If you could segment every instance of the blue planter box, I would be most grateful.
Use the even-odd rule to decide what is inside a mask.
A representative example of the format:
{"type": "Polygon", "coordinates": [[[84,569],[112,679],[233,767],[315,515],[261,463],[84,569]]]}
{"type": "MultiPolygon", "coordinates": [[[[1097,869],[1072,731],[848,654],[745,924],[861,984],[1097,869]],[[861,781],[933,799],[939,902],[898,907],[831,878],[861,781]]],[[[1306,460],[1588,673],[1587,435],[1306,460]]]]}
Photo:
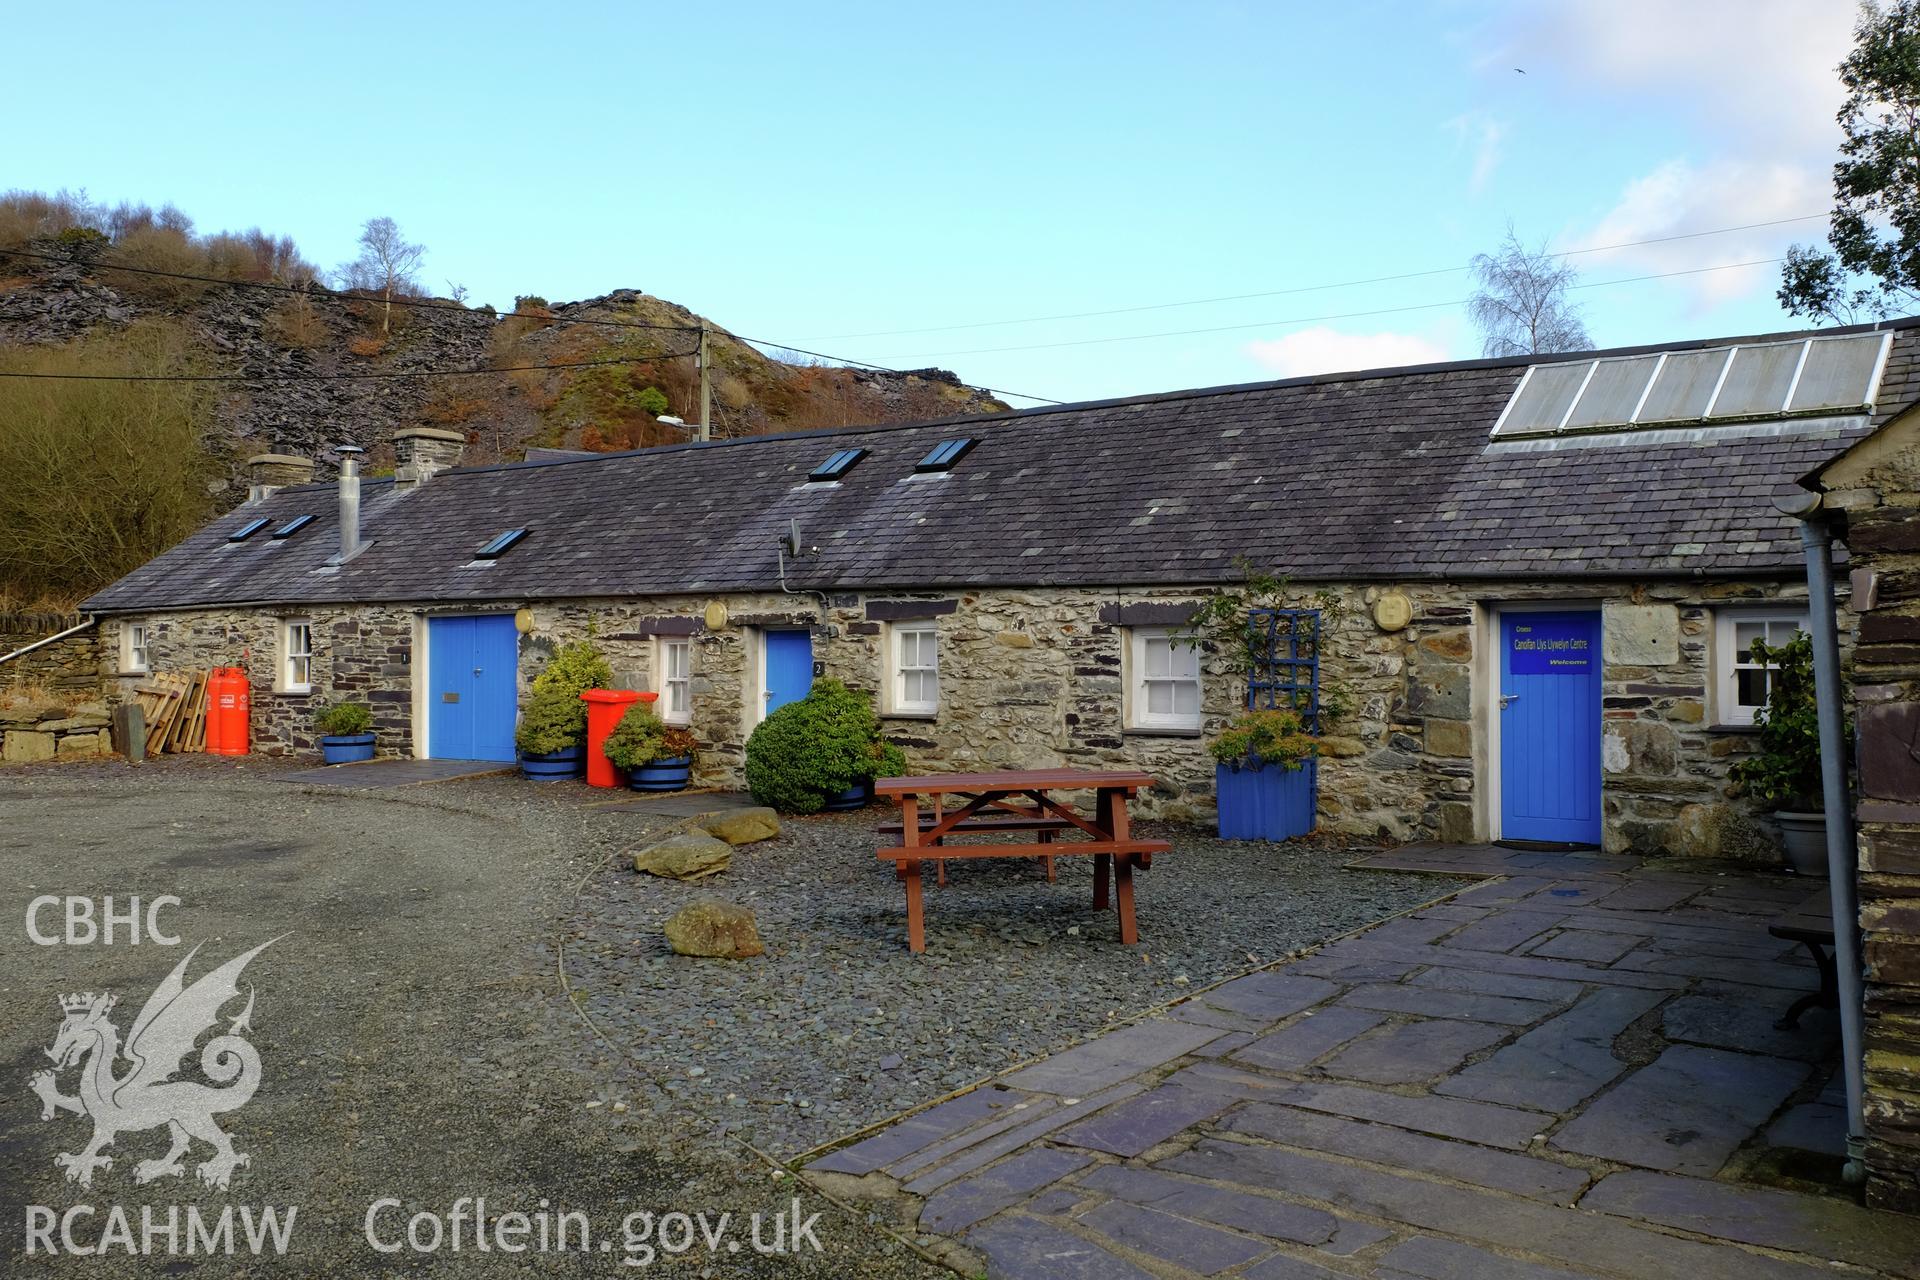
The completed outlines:
{"type": "Polygon", "coordinates": [[[577,745],[560,752],[541,754],[520,754],[520,766],[525,777],[542,781],[554,781],[580,777],[584,771],[584,748],[577,745]]]}
{"type": "Polygon", "coordinates": [[[1221,839],[1282,841],[1306,835],[1316,827],[1317,762],[1309,760],[1296,770],[1251,764],[1216,766],[1217,828],[1221,839]]]}
{"type": "Polygon", "coordinates": [[[860,783],[836,796],[828,797],[822,806],[825,812],[845,812],[856,811],[866,806],[872,799],[872,782],[868,780],[860,783]]]}
{"type": "Polygon", "coordinates": [[[689,784],[692,764],[692,756],[658,760],[629,771],[628,786],[633,790],[651,792],[681,790],[689,784]]]}
{"type": "Polygon", "coordinates": [[[364,734],[350,735],[326,735],[321,737],[320,744],[324,763],[329,765],[365,761],[373,758],[375,747],[375,733],[368,732],[364,734]]]}

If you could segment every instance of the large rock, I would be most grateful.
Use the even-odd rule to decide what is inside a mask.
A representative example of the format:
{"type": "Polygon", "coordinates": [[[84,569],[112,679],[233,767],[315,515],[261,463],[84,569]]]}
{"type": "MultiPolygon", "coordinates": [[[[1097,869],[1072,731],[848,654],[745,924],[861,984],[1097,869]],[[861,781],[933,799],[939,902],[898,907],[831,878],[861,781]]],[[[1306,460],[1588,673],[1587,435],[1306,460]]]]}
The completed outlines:
{"type": "Polygon", "coordinates": [[[633,863],[635,871],[683,880],[694,880],[717,874],[728,868],[732,845],[702,831],[693,831],[675,835],[634,854],[633,863]]]}
{"type": "Polygon", "coordinates": [[[715,814],[700,820],[696,825],[696,830],[701,831],[732,846],[736,846],[776,837],[781,833],[781,827],[776,811],[768,807],[755,807],[715,814]]]}
{"type": "Polygon", "coordinates": [[[51,733],[21,730],[10,730],[5,733],[4,747],[0,749],[0,756],[6,763],[22,763],[43,761],[54,758],[56,747],[56,735],[51,733]]]}
{"type": "Polygon", "coordinates": [[[1679,661],[1680,621],[1678,607],[1668,604],[1637,604],[1609,601],[1603,608],[1603,642],[1604,660],[1607,664],[1646,667],[1671,665],[1679,661]]]}
{"type": "Polygon", "coordinates": [[[764,954],[764,948],[758,934],[753,913],[750,909],[719,900],[703,900],[686,906],[669,918],[664,927],[665,936],[674,952],[687,956],[739,959],[764,954]]]}

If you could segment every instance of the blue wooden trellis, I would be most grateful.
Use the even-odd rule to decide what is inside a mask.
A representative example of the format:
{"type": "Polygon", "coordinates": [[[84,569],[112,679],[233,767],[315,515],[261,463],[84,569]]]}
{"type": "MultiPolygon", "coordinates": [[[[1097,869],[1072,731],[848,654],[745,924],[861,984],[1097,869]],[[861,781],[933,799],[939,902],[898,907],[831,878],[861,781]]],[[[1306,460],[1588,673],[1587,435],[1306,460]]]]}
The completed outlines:
{"type": "Polygon", "coordinates": [[[1311,733],[1319,732],[1320,697],[1319,666],[1321,619],[1320,610],[1269,608],[1250,608],[1247,619],[1247,644],[1250,661],[1246,702],[1250,710],[1291,709],[1300,715],[1304,727],[1311,733]]]}

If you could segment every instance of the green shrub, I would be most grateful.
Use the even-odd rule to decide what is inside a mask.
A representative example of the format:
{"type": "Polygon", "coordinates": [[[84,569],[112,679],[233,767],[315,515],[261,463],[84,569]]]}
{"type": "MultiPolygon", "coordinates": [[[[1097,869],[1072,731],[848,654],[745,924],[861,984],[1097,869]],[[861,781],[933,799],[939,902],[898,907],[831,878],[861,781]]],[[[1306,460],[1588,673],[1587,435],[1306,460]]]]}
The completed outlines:
{"type": "Polygon", "coordinates": [[[562,647],[534,681],[516,733],[516,746],[523,755],[551,754],[585,742],[588,709],[578,696],[587,689],[612,687],[614,675],[603,654],[591,641],[580,641],[562,647]]]}
{"type": "Polygon", "coordinates": [[[315,719],[320,732],[328,736],[349,736],[367,733],[372,727],[373,720],[371,710],[364,704],[352,702],[338,702],[323,708],[315,719]]]}
{"type": "Polygon", "coordinates": [[[1756,639],[1752,644],[1753,662],[1774,666],[1766,706],[1755,714],[1760,746],[1757,754],[1734,765],[1730,774],[1743,791],[1769,809],[1819,813],[1824,809],[1821,755],[1811,636],[1802,631],[1783,645],[1769,645],[1756,639]]]}
{"type": "Polygon", "coordinates": [[[1217,761],[1232,765],[1243,763],[1274,764],[1288,770],[1297,770],[1318,752],[1318,741],[1305,731],[1301,717],[1291,709],[1248,711],[1234,718],[1209,744],[1209,751],[1217,761]]]}
{"type": "Polygon", "coordinates": [[[746,781],[755,800],[786,813],[807,814],[818,812],[828,799],[876,776],[896,776],[905,771],[906,760],[899,748],[881,739],[878,721],[868,697],[848,689],[836,679],[818,679],[806,697],[774,710],[753,732],[746,746],[746,781]]]}
{"type": "Polygon", "coordinates": [[[665,393],[656,387],[649,386],[638,392],[635,401],[639,408],[656,417],[667,413],[671,403],[665,393]]]}
{"type": "Polygon", "coordinates": [[[630,770],[670,756],[665,740],[667,728],[650,706],[642,701],[630,707],[604,742],[603,750],[608,760],[617,768],[630,770]]]}

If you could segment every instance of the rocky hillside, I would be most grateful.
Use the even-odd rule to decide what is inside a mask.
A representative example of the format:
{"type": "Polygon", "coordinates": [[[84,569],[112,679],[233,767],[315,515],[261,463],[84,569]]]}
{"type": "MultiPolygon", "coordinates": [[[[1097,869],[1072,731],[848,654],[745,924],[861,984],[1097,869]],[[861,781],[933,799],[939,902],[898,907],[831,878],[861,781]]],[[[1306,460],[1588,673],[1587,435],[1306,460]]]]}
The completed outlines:
{"type": "MultiPolygon", "coordinates": [[[[261,449],[313,456],[344,442],[369,448],[374,469],[391,457],[385,445],[396,428],[420,423],[467,431],[472,461],[514,460],[532,445],[617,450],[685,439],[685,429],[658,421],[662,415],[697,418],[696,334],[580,322],[617,321],[629,325],[696,325],[700,319],[684,307],[632,289],[558,306],[528,298],[517,317],[438,299],[434,307],[394,307],[387,327],[377,301],[312,285],[303,293],[136,276],[65,253],[62,263],[0,258],[0,346],[61,344],[155,319],[181,327],[205,372],[245,376],[222,386],[215,411],[230,458],[261,449]]],[[[770,357],[711,324],[714,434],[727,436],[994,411],[1006,406],[940,370],[880,373],[770,357]]],[[[62,246],[49,240],[31,247],[58,255],[62,246]]]]}

